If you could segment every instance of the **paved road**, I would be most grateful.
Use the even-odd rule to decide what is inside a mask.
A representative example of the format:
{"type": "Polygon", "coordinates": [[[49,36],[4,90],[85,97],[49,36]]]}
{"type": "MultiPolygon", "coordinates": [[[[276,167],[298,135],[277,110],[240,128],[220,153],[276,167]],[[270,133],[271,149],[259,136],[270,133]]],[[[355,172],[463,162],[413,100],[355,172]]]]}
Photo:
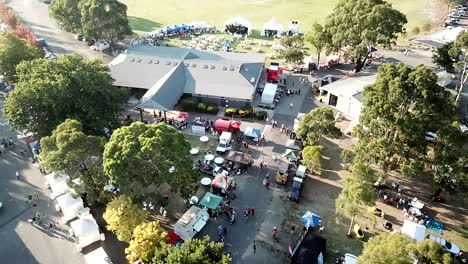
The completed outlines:
{"type": "MultiPolygon", "coordinates": [[[[19,154],[19,148],[27,149],[25,145],[17,140],[15,145],[0,155],[0,202],[4,203],[0,211],[0,237],[2,241],[0,245],[0,263],[67,263],[79,264],[84,263],[84,257],[75,250],[75,241],[67,236],[66,226],[60,226],[53,230],[37,225],[31,225],[26,221],[38,211],[45,213],[47,225],[50,221],[59,221],[59,214],[55,211],[52,203],[48,196],[48,190],[43,190],[44,178],[36,167],[31,163],[31,159],[19,154]],[[38,206],[33,208],[27,207],[25,196],[35,192],[39,195],[38,206]],[[17,180],[14,173],[20,171],[21,179],[17,180]]],[[[16,136],[5,123],[3,117],[3,99],[0,99],[0,137],[16,139],[16,136]]]]}
{"type": "Polygon", "coordinates": [[[92,50],[84,44],[74,39],[74,35],[63,31],[59,28],[57,24],[49,15],[48,5],[43,3],[38,0],[10,0],[9,4],[26,25],[35,33],[38,38],[42,37],[45,38],[52,52],[58,54],[78,53],[86,57],[95,58],[100,58],[107,62],[110,61],[111,57],[92,50]]]}

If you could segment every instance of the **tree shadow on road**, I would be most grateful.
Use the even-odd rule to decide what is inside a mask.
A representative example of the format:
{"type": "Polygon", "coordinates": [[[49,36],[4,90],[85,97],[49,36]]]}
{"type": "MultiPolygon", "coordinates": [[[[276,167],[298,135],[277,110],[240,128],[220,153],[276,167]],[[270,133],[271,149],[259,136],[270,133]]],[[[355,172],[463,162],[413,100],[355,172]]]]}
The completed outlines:
{"type": "Polygon", "coordinates": [[[131,16],[128,17],[129,23],[130,25],[133,30],[138,31],[148,32],[153,31],[161,27],[163,25],[160,23],[156,22],[143,18],[131,16]]]}

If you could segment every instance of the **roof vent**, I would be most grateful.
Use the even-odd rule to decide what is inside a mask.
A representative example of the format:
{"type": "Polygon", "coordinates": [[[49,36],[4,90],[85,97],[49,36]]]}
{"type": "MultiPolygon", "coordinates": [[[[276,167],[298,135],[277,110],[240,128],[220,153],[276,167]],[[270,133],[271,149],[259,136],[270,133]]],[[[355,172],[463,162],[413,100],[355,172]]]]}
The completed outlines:
{"type": "Polygon", "coordinates": [[[149,65],[150,64],[154,61],[150,59],[151,60],[148,60],[149,65]]]}
{"type": "Polygon", "coordinates": [[[197,66],[194,62],[191,66],[193,68],[195,68],[197,66]]]}
{"type": "Polygon", "coordinates": [[[184,63],[185,66],[188,67],[191,65],[188,63],[184,63]]]}
{"type": "Polygon", "coordinates": [[[135,61],[139,63],[140,61],[141,63],[141,58],[140,60],[139,58],[135,61]]]}
{"type": "Polygon", "coordinates": [[[208,68],[208,65],[203,65],[203,68],[206,69],[208,68]]]}
{"type": "Polygon", "coordinates": [[[227,67],[225,66],[224,65],[222,69],[225,71],[227,70],[227,67]]]}
{"type": "Polygon", "coordinates": [[[134,62],[135,60],[136,59],[132,58],[131,57],[130,62],[134,62]]]}
{"type": "Polygon", "coordinates": [[[166,65],[170,65],[171,63],[172,62],[168,61],[167,60],[166,65]]]}
{"type": "Polygon", "coordinates": [[[159,60],[156,60],[152,62],[155,64],[159,64],[159,60]]]}
{"type": "Polygon", "coordinates": [[[175,62],[172,62],[174,63],[171,65],[175,66],[179,63],[175,62]]]}
{"type": "Polygon", "coordinates": [[[231,66],[230,69],[230,71],[234,71],[235,70],[234,67],[231,66]]]}
{"type": "Polygon", "coordinates": [[[211,64],[210,69],[215,69],[215,67],[216,66],[212,65],[211,64]]]}

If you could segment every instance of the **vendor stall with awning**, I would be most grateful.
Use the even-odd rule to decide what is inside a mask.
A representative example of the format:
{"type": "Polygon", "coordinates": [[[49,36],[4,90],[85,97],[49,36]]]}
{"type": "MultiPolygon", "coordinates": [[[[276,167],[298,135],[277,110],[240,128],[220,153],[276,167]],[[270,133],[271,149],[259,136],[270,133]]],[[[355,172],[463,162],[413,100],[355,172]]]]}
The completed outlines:
{"type": "Polygon", "coordinates": [[[234,181],[233,177],[229,176],[225,176],[217,173],[211,183],[212,190],[213,194],[215,194],[221,196],[226,196],[230,188],[234,183],[234,181]]]}
{"type": "Polygon", "coordinates": [[[79,197],[75,197],[69,192],[66,193],[56,198],[57,204],[59,209],[62,211],[63,215],[62,219],[62,223],[66,223],[70,220],[74,219],[74,218],[79,216],[80,213],[84,212],[85,209],[83,204],[83,200],[78,196],[79,197]]]}
{"type": "Polygon", "coordinates": [[[255,139],[253,140],[258,140],[260,138],[261,134],[261,130],[259,129],[248,127],[247,127],[244,133],[244,136],[251,138],[255,139]]]}
{"type": "Polygon", "coordinates": [[[252,23],[243,17],[238,16],[233,18],[226,20],[224,24],[224,28],[225,33],[237,34],[244,35],[251,35],[252,31],[252,23]]]}
{"type": "Polygon", "coordinates": [[[65,193],[69,190],[68,183],[70,179],[70,178],[67,174],[59,172],[55,172],[49,174],[45,176],[46,180],[46,184],[45,182],[46,187],[51,189],[51,191],[50,198],[53,199],[65,193]]]}
{"type": "Polygon", "coordinates": [[[230,162],[234,163],[234,165],[244,168],[248,166],[250,163],[252,159],[251,155],[250,154],[237,151],[230,151],[226,157],[225,159],[230,162]]]}
{"type": "Polygon", "coordinates": [[[263,25],[262,35],[264,36],[271,37],[279,37],[281,34],[283,30],[283,25],[277,22],[278,21],[274,18],[271,18],[270,20],[263,25]]]}

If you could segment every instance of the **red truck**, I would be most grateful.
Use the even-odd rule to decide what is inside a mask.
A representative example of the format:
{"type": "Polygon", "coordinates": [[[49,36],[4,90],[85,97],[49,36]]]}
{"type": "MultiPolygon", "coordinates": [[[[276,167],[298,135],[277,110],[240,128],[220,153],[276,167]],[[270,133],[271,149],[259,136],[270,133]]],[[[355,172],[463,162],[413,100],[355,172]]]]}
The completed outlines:
{"type": "Polygon", "coordinates": [[[223,132],[236,132],[240,131],[240,128],[241,122],[233,120],[221,119],[219,119],[215,121],[214,126],[214,130],[220,134],[223,132]]]}

